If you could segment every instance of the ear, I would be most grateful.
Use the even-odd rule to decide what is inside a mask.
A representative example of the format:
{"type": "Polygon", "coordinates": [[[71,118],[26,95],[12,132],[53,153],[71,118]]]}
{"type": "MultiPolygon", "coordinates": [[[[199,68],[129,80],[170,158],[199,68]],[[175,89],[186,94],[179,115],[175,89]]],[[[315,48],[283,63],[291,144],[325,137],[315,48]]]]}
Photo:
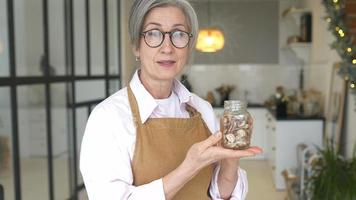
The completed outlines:
{"type": "Polygon", "coordinates": [[[133,53],[135,57],[139,57],[139,48],[134,46],[132,48],[133,53]]]}

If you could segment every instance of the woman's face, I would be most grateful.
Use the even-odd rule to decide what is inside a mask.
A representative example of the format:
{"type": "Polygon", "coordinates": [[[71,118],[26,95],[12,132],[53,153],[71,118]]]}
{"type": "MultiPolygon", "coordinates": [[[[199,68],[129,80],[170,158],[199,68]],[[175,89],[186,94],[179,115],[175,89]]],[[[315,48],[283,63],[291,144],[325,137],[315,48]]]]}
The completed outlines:
{"type": "MultiPolygon", "coordinates": [[[[141,62],[141,75],[145,76],[146,81],[152,80],[157,81],[164,81],[171,80],[180,73],[187,61],[188,53],[188,45],[183,48],[176,48],[172,43],[169,37],[169,34],[165,34],[164,39],[161,45],[155,48],[150,47],[145,43],[143,35],[142,37],[141,35],[139,48],[134,51],[135,56],[139,57],[141,62]]],[[[154,29],[158,29],[162,32],[168,32],[177,30],[189,32],[185,16],[181,9],[171,6],[166,7],[158,7],[151,10],[146,16],[143,26],[143,32],[154,29]]]]}

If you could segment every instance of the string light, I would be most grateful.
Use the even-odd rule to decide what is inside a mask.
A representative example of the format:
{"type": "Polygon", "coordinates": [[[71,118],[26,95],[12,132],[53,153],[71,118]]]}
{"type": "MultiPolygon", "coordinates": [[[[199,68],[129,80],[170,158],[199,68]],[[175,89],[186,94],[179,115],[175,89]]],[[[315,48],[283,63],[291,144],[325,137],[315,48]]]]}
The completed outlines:
{"type": "Polygon", "coordinates": [[[345,37],[343,36],[345,35],[343,30],[341,29],[339,29],[338,32],[341,37],[345,37]]]}
{"type": "Polygon", "coordinates": [[[343,16],[343,12],[345,12],[344,8],[347,1],[345,0],[321,0],[325,6],[328,15],[324,18],[326,22],[328,22],[330,30],[333,32],[336,37],[336,42],[332,46],[332,48],[336,49],[342,59],[346,63],[343,65],[341,65],[340,72],[343,76],[341,77],[346,81],[348,81],[348,87],[352,90],[356,98],[356,74],[353,68],[356,68],[356,48],[352,41],[351,35],[347,35],[350,29],[348,26],[344,26],[345,22],[343,16]],[[352,56],[350,61],[350,56],[352,56]]]}
{"type": "Polygon", "coordinates": [[[356,86],[354,82],[351,82],[350,84],[350,88],[353,89],[355,89],[356,86]]]}

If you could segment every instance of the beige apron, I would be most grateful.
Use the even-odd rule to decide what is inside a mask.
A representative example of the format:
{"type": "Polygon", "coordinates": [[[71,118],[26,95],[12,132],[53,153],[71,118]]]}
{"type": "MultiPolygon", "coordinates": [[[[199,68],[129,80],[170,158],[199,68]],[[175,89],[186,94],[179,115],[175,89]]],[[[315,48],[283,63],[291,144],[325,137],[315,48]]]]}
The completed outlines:
{"type": "MultiPolygon", "coordinates": [[[[187,110],[190,114],[190,118],[150,118],[142,125],[137,103],[130,87],[128,87],[128,96],[137,131],[136,136],[136,141],[134,154],[132,162],[132,168],[134,181],[133,185],[137,186],[142,185],[163,177],[172,171],[180,165],[184,159],[189,148],[195,143],[204,140],[210,136],[210,131],[201,117],[200,113],[190,106],[187,105],[187,110]]],[[[210,199],[208,195],[208,191],[213,171],[212,165],[204,168],[177,193],[174,198],[176,200],[201,200],[210,199]]]]}

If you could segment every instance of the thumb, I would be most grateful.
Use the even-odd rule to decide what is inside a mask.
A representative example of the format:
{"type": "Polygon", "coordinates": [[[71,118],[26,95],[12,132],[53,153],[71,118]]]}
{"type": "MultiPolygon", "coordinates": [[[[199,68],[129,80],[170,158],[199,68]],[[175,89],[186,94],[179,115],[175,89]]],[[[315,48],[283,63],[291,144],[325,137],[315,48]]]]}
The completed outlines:
{"type": "Polygon", "coordinates": [[[218,143],[221,139],[222,137],[222,133],[219,131],[217,132],[214,134],[213,134],[206,139],[207,140],[202,141],[202,146],[205,148],[209,148],[207,147],[213,146],[218,143]]]}

